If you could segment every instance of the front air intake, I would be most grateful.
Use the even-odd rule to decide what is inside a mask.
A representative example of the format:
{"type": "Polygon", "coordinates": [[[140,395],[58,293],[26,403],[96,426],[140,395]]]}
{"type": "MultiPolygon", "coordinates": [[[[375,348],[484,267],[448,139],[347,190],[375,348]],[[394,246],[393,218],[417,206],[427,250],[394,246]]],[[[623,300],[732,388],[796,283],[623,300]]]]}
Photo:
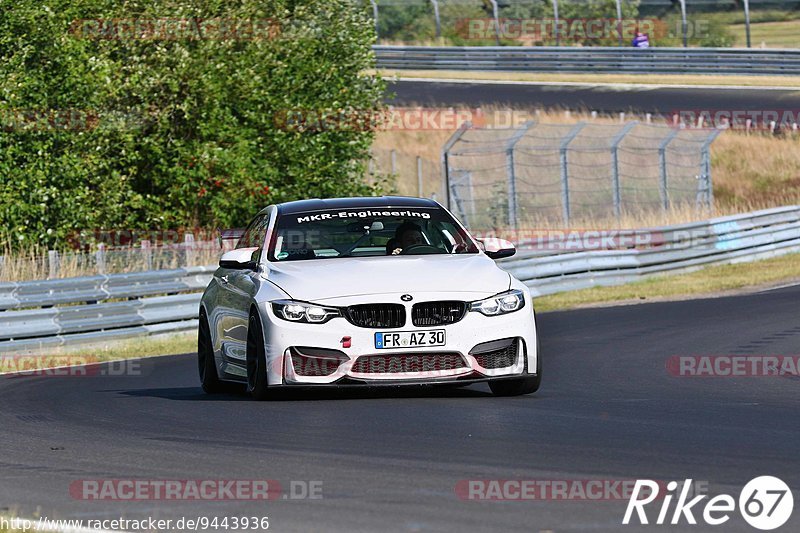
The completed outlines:
{"type": "Polygon", "coordinates": [[[400,304],[390,304],[371,304],[355,305],[347,307],[345,315],[349,322],[359,327],[370,328],[398,328],[404,326],[406,321],[406,316],[405,307],[400,304]]]}
{"type": "Polygon", "coordinates": [[[460,301],[433,301],[415,304],[412,309],[412,321],[414,326],[421,327],[449,325],[460,321],[465,315],[467,311],[467,303],[460,301]]]}

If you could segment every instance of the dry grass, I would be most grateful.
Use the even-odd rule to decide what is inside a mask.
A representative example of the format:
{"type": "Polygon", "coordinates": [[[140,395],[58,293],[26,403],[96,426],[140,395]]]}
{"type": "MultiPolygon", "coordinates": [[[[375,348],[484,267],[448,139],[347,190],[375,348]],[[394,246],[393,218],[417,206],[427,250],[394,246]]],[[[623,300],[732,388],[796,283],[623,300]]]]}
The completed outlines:
{"type": "MultiPolygon", "coordinates": [[[[796,48],[800,47],[800,22],[793,20],[791,21],[779,21],[755,23],[751,24],[751,43],[754,48],[796,48]]],[[[736,36],[735,46],[746,47],[746,32],[744,24],[730,25],[731,32],[736,36]]]]}
{"type": "MultiPolygon", "coordinates": [[[[586,219],[574,218],[570,225],[583,228],[614,227],[620,228],[652,226],[684,222],[790,204],[800,203],[800,135],[789,133],[783,137],[760,133],[747,133],[730,130],[721,134],[712,146],[712,176],[716,201],[713,211],[700,214],[693,209],[678,207],[665,212],[627,214],[620,220],[586,219]]],[[[453,130],[388,130],[378,132],[373,147],[376,169],[386,173],[391,171],[391,151],[396,150],[396,186],[398,194],[444,198],[445,191],[441,176],[440,149],[452,134],[453,130]],[[422,158],[423,186],[419,191],[416,156],[422,158]]],[[[545,124],[566,124],[583,121],[601,124],[618,124],[621,117],[598,117],[561,111],[542,111],[488,107],[481,110],[488,126],[498,122],[520,124],[529,119],[545,124]]],[[[561,223],[543,218],[539,220],[530,217],[523,222],[530,227],[547,228],[561,223]]],[[[645,118],[628,115],[625,119],[641,119],[645,118]]]]}
{"type": "Polygon", "coordinates": [[[762,206],[771,206],[797,203],[800,196],[800,138],[793,136],[780,137],[760,135],[748,135],[732,132],[725,132],[712,146],[712,166],[715,195],[718,203],[726,208],[741,210],[753,205],[762,206]]]}
{"type": "Polygon", "coordinates": [[[187,332],[126,340],[114,341],[70,347],[57,347],[37,351],[35,355],[9,355],[0,357],[0,374],[7,372],[19,371],[23,362],[25,371],[64,366],[79,366],[104,362],[158,356],[191,353],[195,353],[197,346],[197,335],[193,332],[187,332]]]}
{"type": "Polygon", "coordinates": [[[787,87],[796,88],[800,87],[800,76],[768,76],[722,75],[616,74],[545,73],[527,72],[461,71],[431,70],[380,70],[381,75],[388,79],[396,77],[403,78],[421,78],[514,81],[560,83],[672,85],[712,86],[777,87],[787,87]]]}
{"type": "Polygon", "coordinates": [[[800,254],[795,253],[760,261],[728,265],[711,266],[693,273],[657,276],[641,281],[613,287],[600,287],[545,296],[535,299],[536,309],[543,311],[565,309],[607,303],[632,302],[642,302],[656,300],[695,298],[718,295],[743,289],[800,282],[800,254]]]}
{"type": "MultiPolygon", "coordinates": [[[[7,244],[0,252],[2,259],[0,263],[0,282],[46,279],[66,278],[95,275],[99,273],[94,253],[60,252],[58,256],[58,269],[55,275],[50,271],[48,250],[42,246],[34,245],[24,249],[12,250],[7,244]]],[[[151,254],[152,269],[171,269],[190,266],[201,266],[215,264],[222,252],[216,242],[198,242],[189,250],[180,246],[172,246],[153,248],[151,254]]],[[[126,247],[106,250],[106,265],[104,273],[108,274],[125,273],[146,270],[147,266],[141,248],[126,247]]]]}

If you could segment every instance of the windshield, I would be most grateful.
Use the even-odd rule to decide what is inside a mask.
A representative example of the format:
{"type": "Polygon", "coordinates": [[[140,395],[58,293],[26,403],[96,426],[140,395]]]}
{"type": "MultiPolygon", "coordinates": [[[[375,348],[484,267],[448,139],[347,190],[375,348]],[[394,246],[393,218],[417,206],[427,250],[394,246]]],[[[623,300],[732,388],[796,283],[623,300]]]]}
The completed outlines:
{"type": "Polygon", "coordinates": [[[478,249],[466,233],[446,211],[440,208],[396,208],[377,207],[371,208],[342,209],[285,214],[278,218],[276,229],[270,244],[269,261],[285,261],[350,257],[408,255],[479,253],[478,249]]]}

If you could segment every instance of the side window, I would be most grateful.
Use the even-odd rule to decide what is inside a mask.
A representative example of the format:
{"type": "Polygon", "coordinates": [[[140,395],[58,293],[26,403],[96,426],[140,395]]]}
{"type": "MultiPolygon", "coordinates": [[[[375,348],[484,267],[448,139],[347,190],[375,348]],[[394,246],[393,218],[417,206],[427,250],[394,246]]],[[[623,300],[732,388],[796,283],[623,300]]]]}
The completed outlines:
{"type": "Polygon", "coordinates": [[[238,242],[236,246],[237,249],[244,248],[250,248],[254,247],[259,248],[263,248],[270,219],[268,214],[262,214],[253,219],[238,242]]]}

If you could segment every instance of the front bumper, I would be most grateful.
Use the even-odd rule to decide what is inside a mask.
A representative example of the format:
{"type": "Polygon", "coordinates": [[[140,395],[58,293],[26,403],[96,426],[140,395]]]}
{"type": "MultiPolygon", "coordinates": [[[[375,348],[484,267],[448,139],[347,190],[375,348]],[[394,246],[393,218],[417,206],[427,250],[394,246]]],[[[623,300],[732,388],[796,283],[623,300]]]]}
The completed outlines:
{"type": "Polygon", "coordinates": [[[374,329],[355,326],[343,318],[335,318],[324,324],[310,324],[290,322],[274,316],[270,305],[262,307],[261,312],[266,344],[268,381],[271,386],[357,385],[464,384],[504,378],[512,378],[534,373],[537,366],[536,328],[532,304],[528,300],[521,310],[505,315],[488,317],[476,312],[468,312],[460,322],[443,326],[415,327],[408,322],[406,326],[395,329],[374,329]],[[395,331],[425,331],[443,328],[446,333],[446,346],[432,347],[375,349],[375,333],[395,331]],[[512,364],[487,369],[481,362],[490,366],[485,357],[475,353],[475,347],[494,341],[506,341],[516,346],[512,364]],[[339,360],[332,363],[328,362],[324,375],[309,375],[304,365],[297,365],[298,354],[309,355],[338,354],[339,360]],[[367,357],[371,363],[385,357],[389,362],[383,367],[364,363],[367,357]],[[350,348],[345,348],[342,342],[345,337],[350,337],[350,348]],[[461,361],[457,364],[452,363],[455,358],[461,361]],[[448,364],[435,364],[441,360],[448,364]]]}

